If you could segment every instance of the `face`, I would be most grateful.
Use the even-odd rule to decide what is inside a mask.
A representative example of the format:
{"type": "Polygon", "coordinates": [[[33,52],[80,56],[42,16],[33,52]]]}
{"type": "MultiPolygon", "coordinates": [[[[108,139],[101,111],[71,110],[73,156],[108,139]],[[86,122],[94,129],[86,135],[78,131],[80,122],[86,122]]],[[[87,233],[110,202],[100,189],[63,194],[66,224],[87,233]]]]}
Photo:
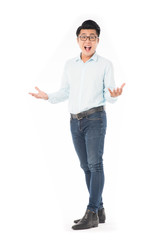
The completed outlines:
{"type": "Polygon", "coordinates": [[[95,29],[82,29],[80,32],[79,36],[77,37],[77,41],[82,51],[82,57],[90,58],[95,52],[98,44],[99,42],[99,38],[97,38],[93,41],[92,41],[88,38],[84,41],[79,38],[81,36],[88,36],[93,37],[91,36],[95,37],[94,36],[98,37],[95,29]]]}

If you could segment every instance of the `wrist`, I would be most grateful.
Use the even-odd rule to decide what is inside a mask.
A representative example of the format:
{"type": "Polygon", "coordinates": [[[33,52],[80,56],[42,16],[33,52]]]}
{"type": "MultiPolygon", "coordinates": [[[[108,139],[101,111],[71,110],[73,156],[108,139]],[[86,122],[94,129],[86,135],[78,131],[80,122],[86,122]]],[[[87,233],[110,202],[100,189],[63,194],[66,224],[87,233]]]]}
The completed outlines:
{"type": "Polygon", "coordinates": [[[47,99],[49,98],[47,94],[46,93],[43,99],[45,100],[49,100],[47,99]]]}

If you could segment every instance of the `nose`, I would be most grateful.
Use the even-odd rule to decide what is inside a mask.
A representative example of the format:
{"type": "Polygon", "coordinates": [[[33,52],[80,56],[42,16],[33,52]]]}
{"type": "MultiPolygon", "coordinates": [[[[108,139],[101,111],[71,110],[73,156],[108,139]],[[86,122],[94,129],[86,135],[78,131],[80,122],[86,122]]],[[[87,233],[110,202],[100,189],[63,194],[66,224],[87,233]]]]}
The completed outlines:
{"type": "Polygon", "coordinates": [[[91,42],[90,41],[90,36],[87,36],[86,42],[87,41],[91,42]]]}

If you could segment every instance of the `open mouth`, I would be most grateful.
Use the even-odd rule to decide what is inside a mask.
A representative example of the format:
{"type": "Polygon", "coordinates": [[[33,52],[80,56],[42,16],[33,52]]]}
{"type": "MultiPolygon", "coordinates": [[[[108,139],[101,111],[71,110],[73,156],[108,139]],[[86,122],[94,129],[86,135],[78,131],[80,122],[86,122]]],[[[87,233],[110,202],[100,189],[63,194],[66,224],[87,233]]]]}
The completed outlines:
{"type": "Polygon", "coordinates": [[[84,46],[85,49],[88,53],[91,49],[91,46],[84,46]]]}

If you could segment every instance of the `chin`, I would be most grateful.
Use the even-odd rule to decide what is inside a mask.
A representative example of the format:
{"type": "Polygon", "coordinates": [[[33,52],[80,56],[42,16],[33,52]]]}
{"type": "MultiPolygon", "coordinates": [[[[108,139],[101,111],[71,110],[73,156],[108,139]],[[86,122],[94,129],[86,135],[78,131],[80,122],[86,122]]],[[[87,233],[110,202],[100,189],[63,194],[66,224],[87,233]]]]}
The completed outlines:
{"type": "Polygon", "coordinates": [[[89,53],[83,52],[83,53],[86,57],[90,57],[95,53],[93,52],[89,53]]]}

